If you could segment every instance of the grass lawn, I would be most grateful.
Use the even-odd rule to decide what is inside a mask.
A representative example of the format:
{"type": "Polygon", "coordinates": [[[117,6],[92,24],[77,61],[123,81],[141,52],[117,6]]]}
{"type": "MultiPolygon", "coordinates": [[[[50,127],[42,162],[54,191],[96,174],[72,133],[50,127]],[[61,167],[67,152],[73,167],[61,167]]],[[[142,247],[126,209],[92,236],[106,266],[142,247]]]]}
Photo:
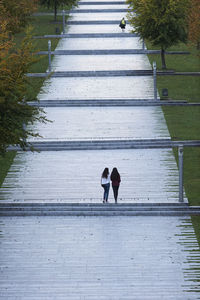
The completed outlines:
{"type": "Polygon", "coordinates": [[[0,156],[0,167],[1,165],[0,170],[0,187],[1,187],[9,169],[12,163],[14,158],[15,158],[16,152],[14,151],[9,151],[11,152],[7,152],[4,157],[0,156]]]}
{"type": "MultiPolygon", "coordinates": [[[[194,139],[200,139],[200,106],[196,107],[184,107],[172,106],[170,107],[163,107],[163,110],[169,131],[173,140],[194,139]]],[[[163,88],[168,88],[169,98],[177,100],[186,100],[189,102],[200,102],[200,77],[188,76],[158,76],[157,83],[158,90],[160,95],[163,88]]],[[[184,149],[184,186],[190,205],[200,205],[200,148],[188,147],[184,149]]],[[[190,45],[179,44],[167,50],[182,51],[190,51],[191,55],[166,55],[166,60],[167,68],[177,71],[187,72],[188,71],[200,71],[200,59],[198,51],[190,45]]],[[[193,216],[192,219],[193,225],[200,245],[200,216],[193,216]]],[[[153,55],[149,55],[150,62],[156,61],[158,69],[161,69],[161,62],[160,55],[153,55]]],[[[152,46],[147,41],[147,49],[156,49],[152,46]]],[[[178,160],[177,149],[174,149],[176,160],[178,160]]]]}

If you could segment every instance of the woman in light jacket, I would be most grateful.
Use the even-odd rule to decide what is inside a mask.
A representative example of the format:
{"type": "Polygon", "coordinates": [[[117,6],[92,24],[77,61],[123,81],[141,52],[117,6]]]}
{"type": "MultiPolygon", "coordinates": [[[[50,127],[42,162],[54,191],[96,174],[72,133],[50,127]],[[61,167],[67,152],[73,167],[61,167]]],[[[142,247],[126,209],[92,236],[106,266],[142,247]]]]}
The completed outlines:
{"type": "Polygon", "coordinates": [[[103,203],[108,202],[108,198],[110,186],[110,180],[109,169],[107,168],[105,168],[102,174],[101,179],[101,186],[104,188],[103,203]]]}

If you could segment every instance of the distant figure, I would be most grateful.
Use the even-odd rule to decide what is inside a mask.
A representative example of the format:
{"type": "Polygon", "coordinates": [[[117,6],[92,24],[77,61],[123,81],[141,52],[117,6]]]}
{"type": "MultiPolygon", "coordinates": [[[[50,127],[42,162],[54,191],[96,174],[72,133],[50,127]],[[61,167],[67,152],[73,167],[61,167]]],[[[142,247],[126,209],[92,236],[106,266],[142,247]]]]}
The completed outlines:
{"type": "Polygon", "coordinates": [[[101,186],[104,188],[103,203],[108,202],[108,198],[110,186],[110,180],[109,169],[107,168],[105,168],[102,174],[101,179],[101,186]]]}
{"type": "Polygon", "coordinates": [[[124,16],[120,22],[119,26],[121,27],[123,33],[125,31],[126,23],[124,16]]]}
{"type": "Polygon", "coordinates": [[[119,186],[121,181],[120,174],[118,172],[117,168],[113,168],[111,175],[111,178],[113,191],[115,202],[116,203],[117,203],[118,193],[119,186]]]}

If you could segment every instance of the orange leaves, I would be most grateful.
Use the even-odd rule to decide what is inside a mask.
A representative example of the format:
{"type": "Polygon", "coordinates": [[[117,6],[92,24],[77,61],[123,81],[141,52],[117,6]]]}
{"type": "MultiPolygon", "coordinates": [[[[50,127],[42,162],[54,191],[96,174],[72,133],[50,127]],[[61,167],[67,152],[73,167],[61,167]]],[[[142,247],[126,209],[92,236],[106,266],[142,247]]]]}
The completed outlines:
{"type": "Polygon", "coordinates": [[[30,0],[32,1],[26,0],[0,0],[0,24],[5,23],[6,23],[6,27],[9,32],[12,33],[16,33],[20,31],[27,23],[27,19],[37,8],[37,4],[38,0],[30,0]]]}
{"type": "Polygon", "coordinates": [[[189,18],[189,40],[198,45],[200,42],[200,1],[198,0],[191,0],[191,6],[189,18]]]}

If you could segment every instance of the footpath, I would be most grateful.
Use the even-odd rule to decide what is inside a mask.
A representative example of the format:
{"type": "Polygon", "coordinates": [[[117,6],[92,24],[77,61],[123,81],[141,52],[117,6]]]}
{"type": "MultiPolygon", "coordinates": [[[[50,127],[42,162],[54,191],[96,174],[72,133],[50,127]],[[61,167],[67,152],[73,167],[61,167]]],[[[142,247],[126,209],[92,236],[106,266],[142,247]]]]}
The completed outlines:
{"type": "Polygon", "coordinates": [[[179,203],[179,175],[172,148],[146,149],[133,148],[129,141],[148,143],[155,141],[162,144],[170,142],[170,137],[161,106],[144,105],[154,97],[152,76],[131,75],[124,71],[151,71],[151,66],[146,55],[127,52],[126,50],[143,48],[138,36],[129,34],[130,28],[128,24],[124,34],[118,26],[120,19],[126,15],[127,7],[123,1],[95,1],[80,1],[79,7],[74,9],[71,14],[67,35],[60,40],[56,51],[63,51],[61,55],[55,55],[52,65],[53,71],[62,73],[61,77],[48,77],[39,96],[40,103],[52,123],[35,125],[30,128],[37,130],[43,137],[31,141],[44,146],[41,152],[18,152],[0,192],[1,207],[0,216],[0,298],[4,300],[11,299],[68,299],[73,300],[144,299],[198,299],[200,288],[198,279],[200,275],[199,260],[200,252],[190,217],[186,216],[188,208],[188,203],[185,194],[183,203],[179,203]],[[104,167],[117,167],[122,177],[122,181],[119,192],[119,204],[115,206],[111,189],[108,206],[102,204],[103,191],[100,185],[100,177],[104,167]],[[117,71],[121,71],[120,76],[113,76],[117,71]],[[141,101],[142,106],[133,104],[141,101]],[[59,148],[52,147],[59,144],[59,148]]]}

